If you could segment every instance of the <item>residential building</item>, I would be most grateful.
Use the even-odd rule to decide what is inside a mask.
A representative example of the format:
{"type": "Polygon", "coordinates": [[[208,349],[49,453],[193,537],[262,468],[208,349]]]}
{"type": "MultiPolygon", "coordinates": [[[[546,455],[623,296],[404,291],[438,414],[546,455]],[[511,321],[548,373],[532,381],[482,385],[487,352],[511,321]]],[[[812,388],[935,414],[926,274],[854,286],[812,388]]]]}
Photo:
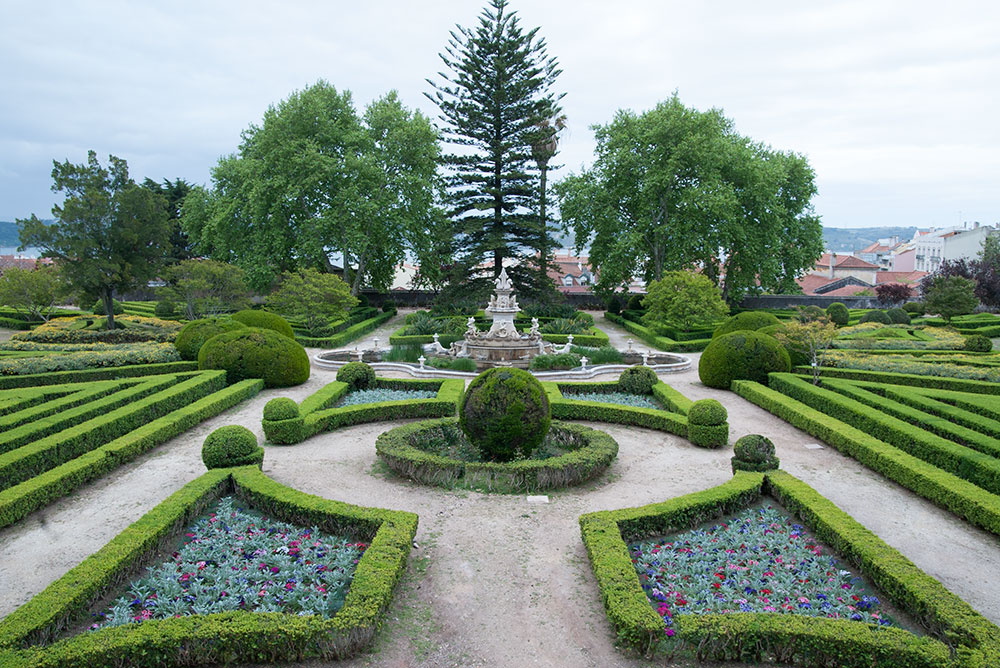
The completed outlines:
{"type": "Polygon", "coordinates": [[[836,279],[851,276],[865,283],[870,286],[874,285],[876,280],[875,276],[880,270],[879,266],[852,255],[828,252],[823,254],[816,263],[812,274],[823,276],[830,279],[836,279]]]}
{"type": "Polygon", "coordinates": [[[914,269],[922,271],[935,272],[945,260],[974,259],[980,251],[986,237],[997,232],[997,227],[988,225],[982,226],[979,222],[962,226],[930,231],[914,238],[913,243],[915,247],[914,260],[914,269]]]}

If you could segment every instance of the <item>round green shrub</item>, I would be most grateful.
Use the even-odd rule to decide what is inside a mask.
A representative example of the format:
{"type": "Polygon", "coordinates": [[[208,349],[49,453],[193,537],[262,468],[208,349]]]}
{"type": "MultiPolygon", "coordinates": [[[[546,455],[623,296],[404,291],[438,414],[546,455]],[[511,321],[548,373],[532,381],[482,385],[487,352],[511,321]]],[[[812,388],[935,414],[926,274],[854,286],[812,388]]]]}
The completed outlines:
{"type": "Polygon", "coordinates": [[[704,384],[712,388],[729,389],[731,381],[742,379],[751,380],[766,384],[768,372],[788,372],[791,367],[789,354],[777,340],[770,336],[750,331],[737,331],[714,339],[702,353],[699,363],[699,377],[704,384]]]}
{"type": "Polygon", "coordinates": [[[263,412],[263,420],[276,421],[298,418],[300,414],[298,404],[293,400],[287,397],[279,397],[271,400],[265,405],[263,412]]]}
{"type": "Polygon", "coordinates": [[[719,326],[713,333],[713,339],[735,331],[755,331],[768,326],[776,324],[780,324],[780,320],[773,314],[760,311],[747,311],[730,317],[719,326]]]}
{"type": "Polygon", "coordinates": [[[907,325],[911,324],[911,319],[908,313],[903,308],[892,308],[886,311],[887,316],[893,324],[903,324],[907,325]]]}
{"type": "Polygon", "coordinates": [[[392,299],[387,299],[382,302],[381,308],[384,313],[395,311],[397,307],[396,302],[392,299]]]}
{"type": "Polygon", "coordinates": [[[834,302],[829,305],[826,310],[826,313],[830,320],[832,322],[839,327],[845,326],[849,323],[850,317],[849,311],[845,304],[838,302],[834,302]]]}
{"type": "Polygon", "coordinates": [[[688,413],[688,438],[693,444],[701,447],[714,448],[724,447],[728,442],[729,426],[727,422],[728,414],[724,406],[718,401],[711,399],[705,399],[694,402],[688,413]]]}
{"type": "Polygon", "coordinates": [[[980,334],[973,334],[965,338],[965,350],[973,352],[990,352],[993,348],[993,343],[990,338],[980,334]]]}
{"type": "Polygon", "coordinates": [[[688,420],[689,424],[707,425],[717,425],[725,423],[729,417],[726,409],[719,401],[712,399],[702,399],[694,402],[688,412],[688,420]]]}
{"type": "Polygon", "coordinates": [[[499,367],[486,370],[474,379],[467,388],[459,411],[460,425],[471,443],[479,449],[484,459],[497,462],[507,462],[519,457],[526,458],[541,444],[550,427],[550,408],[547,396],[540,382],[528,372],[520,369],[499,367]]]}
{"type": "Polygon", "coordinates": [[[739,470],[760,472],[777,469],[779,465],[779,460],[776,456],[773,442],[761,435],[751,434],[739,438],[734,445],[734,455],[731,460],[732,469],[734,473],[739,470]]]}
{"type": "Polygon", "coordinates": [[[361,294],[357,295],[358,302],[357,307],[362,308],[368,307],[370,304],[369,298],[366,295],[361,294]]]}
{"type": "Polygon", "coordinates": [[[174,344],[183,360],[197,361],[199,353],[205,342],[219,334],[246,329],[246,325],[228,318],[220,319],[202,319],[190,321],[180,329],[175,339],[174,344]]]}
{"type": "Polygon", "coordinates": [[[256,436],[246,427],[238,425],[228,425],[219,428],[210,433],[202,445],[202,459],[207,468],[211,469],[220,468],[225,468],[255,464],[260,465],[263,460],[264,449],[258,446],[256,436]]]}
{"type": "Polygon", "coordinates": [[[651,368],[643,366],[632,366],[621,373],[618,380],[618,385],[621,391],[626,393],[643,395],[650,394],[653,388],[659,381],[656,373],[651,368]]]}
{"type": "Polygon", "coordinates": [[[887,325],[892,324],[892,322],[888,314],[884,311],[876,309],[868,311],[860,318],[860,323],[874,322],[887,325]]]}
{"type": "Polygon", "coordinates": [[[169,300],[159,300],[154,307],[154,314],[159,318],[168,318],[173,317],[176,313],[176,306],[174,302],[169,300]]]}
{"type": "Polygon", "coordinates": [[[606,310],[610,313],[615,314],[619,314],[621,311],[621,303],[617,297],[611,297],[607,302],[606,306],[606,310]]]}
{"type": "Polygon", "coordinates": [[[376,379],[376,373],[372,367],[362,362],[349,362],[338,370],[336,380],[347,384],[353,390],[361,390],[370,388],[374,386],[376,379]]]}
{"type": "MultiPolygon", "coordinates": [[[[98,299],[91,309],[94,314],[99,315],[106,315],[104,303],[102,299],[98,299]]],[[[124,313],[124,306],[117,300],[112,300],[113,315],[120,315],[124,313]]]]}
{"type": "Polygon", "coordinates": [[[301,384],[309,378],[310,366],[308,355],[300,344],[269,329],[244,327],[244,328],[214,336],[203,345],[198,356],[199,369],[223,369],[227,371],[227,379],[230,384],[251,378],[262,378],[266,387],[284,387],[301,384]]]}
{"type": "Polygon", "coordinates": [[[925,313],[924,303],[917,301],[907,302],[902,305],[903,310],[910,314],[919,316],[925,313]]]}
{"type": "Polygon", "coordinates": [[[232,315],[232,319],[242,323],[246,326],[272,330],[290,339],[294,339],[294,333],[291,326],[285,319],[278,315],[267,311],[246,309],[238,312],[232,315]]]}
{"type": "Polygon", "coordinates": [[[628,300],[627,305],[627,310],[642,310],[643,308],[642,303],[645,295],[639,294],[632,294],[628,300]]]}

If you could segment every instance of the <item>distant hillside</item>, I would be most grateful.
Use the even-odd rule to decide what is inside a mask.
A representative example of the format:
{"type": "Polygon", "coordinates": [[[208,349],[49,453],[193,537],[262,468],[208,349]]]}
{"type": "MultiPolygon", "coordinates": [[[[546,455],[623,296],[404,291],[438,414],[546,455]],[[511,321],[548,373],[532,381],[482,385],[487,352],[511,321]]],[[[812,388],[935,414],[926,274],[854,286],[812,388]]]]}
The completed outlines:
{"type": "Polygon", "coordinates": [[[0,221],[0,246],[5,247],[17,246],[19,243],[19,239],[16,224],[13,222],[0,221]]]}
{"type": "Polygon", "coordinates": [[[841,252],[850,252],[857,251],[875,242],[879,239],[898,236],[902,242],[912,239],[916,231],[917,227],[884,227],[862,228],[833,228],[823,227],[824,245],[826,249],[841,252]]]}

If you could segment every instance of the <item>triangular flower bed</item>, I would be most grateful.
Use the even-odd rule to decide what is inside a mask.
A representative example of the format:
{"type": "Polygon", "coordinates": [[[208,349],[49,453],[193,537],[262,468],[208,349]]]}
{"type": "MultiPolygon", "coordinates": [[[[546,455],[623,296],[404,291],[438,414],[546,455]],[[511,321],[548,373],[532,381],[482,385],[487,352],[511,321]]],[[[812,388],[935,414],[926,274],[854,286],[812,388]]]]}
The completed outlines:
{"type": "Polygon", "coordinates": [[[417,516],[411,513],[359,507],[302,493],[274,482],[253,466],[211,470],[182,488],[0,623],[0,667],[91,667],[105,665],[166,666],[295,661],[315,657],[341,658],[355,653],[371,641],[404,567],[417,526],[417,516]],[[217,500],[232,495],[268,517],[304,527],[316,527],[325,532],[352,537],[369,545],[358,563],[342,607],[332,616],[237,611],[161,619],[108,627],[53,642],[66,629],[80,622],[91,608],[107,594],[117,592],[165,547],[175,544],[179,534],[217,500]]]}
{"type": "Polygon", "coordinates": [[[608,615],[622,643],[642,653],[651,653],[665,642],[692,652],[698,659],[749,662],[769,661],[806,666],[872,666],[905,668],[959,666],[966,668],[1000,665],[1000,629],[904,557],[804,483],[783,471],[763,473],[740,472],[729,482],[714,488],[644,507],[594,513],[580,517],[583,539],[595,572],[608,615]],[[733,515],[764,498],[771,497],[799,519],[812,534],[835,551],[852,568],[871,580],[897,608],[910,616],[928,632],[921,637],[899,628],[872,625],[857,621],[771,612],[734,612],[723,614],[679,614],[673,617],[670,637],[663,619],[643,589],[626,543],[683,531],[714,518],[733,515]]]}

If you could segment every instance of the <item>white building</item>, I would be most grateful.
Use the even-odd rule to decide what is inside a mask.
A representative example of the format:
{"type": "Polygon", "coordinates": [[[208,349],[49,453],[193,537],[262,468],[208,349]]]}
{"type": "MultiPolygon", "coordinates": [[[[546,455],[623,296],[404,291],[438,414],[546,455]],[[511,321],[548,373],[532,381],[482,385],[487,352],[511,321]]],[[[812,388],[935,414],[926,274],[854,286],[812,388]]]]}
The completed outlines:
{"type": "Polygon", "coordinates": [[[979,253],[986,237],[998,231],[996,226],[982,226],[978,223],[966,226],[941,229],[918,235],[911,243],[915,246],[914,265],[913,269],[920,271],[935,272],[944,260],[974,259],[979,253]]]}

